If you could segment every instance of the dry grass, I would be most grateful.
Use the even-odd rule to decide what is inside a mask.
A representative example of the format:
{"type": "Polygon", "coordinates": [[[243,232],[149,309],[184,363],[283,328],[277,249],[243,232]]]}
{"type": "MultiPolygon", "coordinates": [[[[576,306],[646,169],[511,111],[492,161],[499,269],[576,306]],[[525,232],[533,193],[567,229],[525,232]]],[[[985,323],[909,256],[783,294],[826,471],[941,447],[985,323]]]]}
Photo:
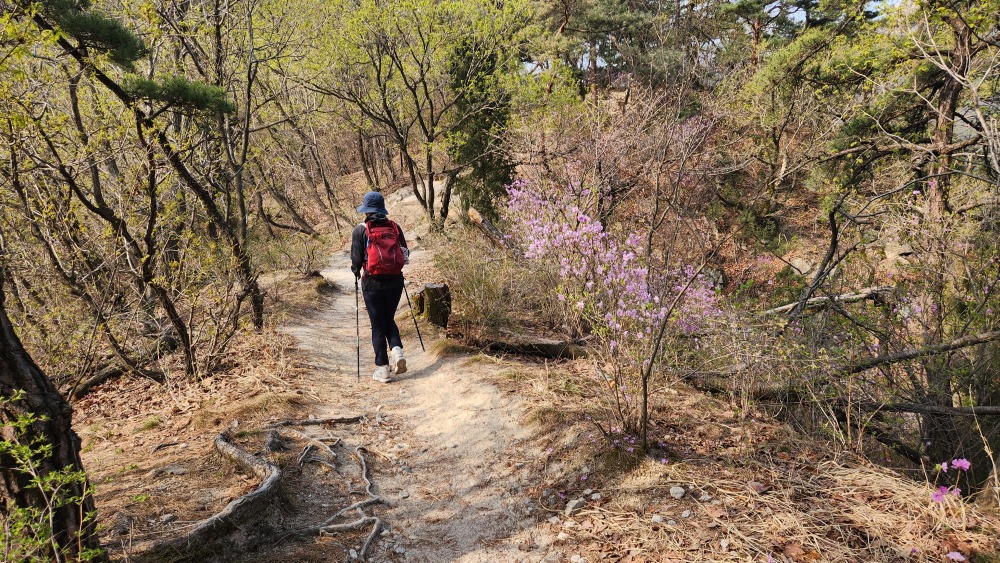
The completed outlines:
{"type": "Polygon", "coordinates": [[[442,338],[431,343],[428,350],[433,358],[438,359],[466,354],[472,354],[476,352],[476,349],[463,345],[452,340],[442,338]]]}
{"type": "Polygon", "coordinates": [[[240,475],[229,465],[221,463],[211,444],[220,430],[236,428],[237,433],[254,430],[272,419],[289,417],[312,400],[295,389],[303,370],[295,365],[289,352],[290,339],[282,334],[267,330],[259,334],[242,334],[234,340],[218,372],[198,380],[170,379],[163,386],[142,378],[123,378],[103,385],[74,404],[74,427],[78,429],[83,442],[83,463],[96,490],[95,495],[102,532],[102,541],[114,555],[123,556],[127,545],[145,539],[177,533],[180,529],[221,509],[226,503],[256,486],[253,479],[240,475]],[[168,513],[177,518],[172,524],[159,518],[168,513]]]}
{"type": "Polygon", "coordinates": [[[716,561],[772,560],[781,561],[942,561],[946,552],[990,554],[996,547],[1000,521],[968,510],[969,520],[964,528],[940,513],[930,500],[930,490],[886,470],[851,460],[791,464],[781,470],[765,465],[751,465],[752,473],[732,467],[714,469],[702,464],[659,464],[649,459],[622,477],[619,485],[602,489],[610,499],[578,515],[579,535],[591,542],[593,551],[624,550],[653,560],[716,561]],[[683,486],[688,492],[682,500],[670,497],[669,488],[683,486]],[[653,521],[656,514],[666,522],[653,521]]]}
{"type": "Polygon", "coordinates": [[[853,456],[833,454],[827,444],[796,434],[791,428],[760,413],[740,412],[735,406],[684,387],[656,389],[651,440],[658,452],[655,460],[608,447],[583,415],[594,410],[592,387],[588,383],[589,364],[575,361],[537,366],[507,367],[518,376],[498,378],[497,384],[526,396],[533,407],[529,418],[553,444],[552,460],[574,469],[543,486],[559,494],[542,500],[561,519],[552,532],[568,534],[563,542],[588,560],[675,561],[852,561],[942,561],[946,552],[957,551],[975,561],[996,561],[1000,524],[998,516],[952,500],[946,507],[930,501],[931,487],[853,456]],[[570,519],[561,514],[565,499],[583,497],[587,488],[602,495],[570,519]],[[672,498],[669,489],[679,486],[687,490],[683,499],[672,498]],[[584,389],[583,395],[565,391],[567,385],[584,389]],[[589,468],[584,482],[579,467],[589,468]]]}

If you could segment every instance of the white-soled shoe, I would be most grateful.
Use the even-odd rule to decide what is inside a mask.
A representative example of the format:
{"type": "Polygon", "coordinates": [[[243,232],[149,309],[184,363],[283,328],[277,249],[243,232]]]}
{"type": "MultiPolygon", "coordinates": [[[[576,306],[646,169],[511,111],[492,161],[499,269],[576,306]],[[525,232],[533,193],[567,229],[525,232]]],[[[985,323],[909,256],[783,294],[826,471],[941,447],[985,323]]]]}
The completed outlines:
{"type": "Polygon", "coordinates": [[[392,367],[392,372],[396,374],[401,374],[407,372],[407,366],[405,357],[404,357],[402,348],[398,346],[392,348],[389,353],[390,364],[392,367]]]}
{"type": "Polygon", "coordinates": [[[384,383],[388,383],[392,381],[390,375],[388,366],[377,366],[377,367],[373,374],[373,380],[384,383]]]}

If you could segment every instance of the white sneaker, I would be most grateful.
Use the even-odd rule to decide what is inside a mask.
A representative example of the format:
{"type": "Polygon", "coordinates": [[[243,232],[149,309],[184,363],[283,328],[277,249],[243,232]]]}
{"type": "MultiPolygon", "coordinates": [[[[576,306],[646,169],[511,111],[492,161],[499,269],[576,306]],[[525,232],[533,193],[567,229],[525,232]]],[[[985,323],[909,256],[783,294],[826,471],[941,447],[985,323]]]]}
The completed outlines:
{"type": "Polygon", "coordinates": [[[400,374],[407,372],[407,366],[405,357],[403,355],[403,351],[401,347],[398,346],[391,349],[389,355],[390,364],[393,373],[400,374]]]}
{"type": "Polygon", "coordinates": [[[388,383],[392,381],[390,375],[388,366],[378,366],[374,372],[373,376],[373,380],[384,383],[388,383]]]}

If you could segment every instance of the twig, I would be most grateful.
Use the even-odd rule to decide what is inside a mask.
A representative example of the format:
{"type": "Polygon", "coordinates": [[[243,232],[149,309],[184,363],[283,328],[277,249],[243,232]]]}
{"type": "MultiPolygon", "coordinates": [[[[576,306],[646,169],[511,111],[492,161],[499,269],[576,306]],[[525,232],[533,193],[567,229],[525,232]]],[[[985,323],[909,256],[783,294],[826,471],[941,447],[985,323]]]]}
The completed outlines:
{"type": "Polygon", "coordinates": [[[151,450],[151,453],[154,453],[161,449],[164,449],[168,447],[175,446],[180,444],[180,442],[166,442],[155,445],[151,450]]]}
{"type": "Polygon", "coordinates": [[[994,331],[976,335],[968,335],[946,343],[940,343],[923,348],[907,350],[899,353],[876,357],[850,366],[843,370],[844,375],[856,374],[881,365],[896,363],[922,357],[934,355],[976,345],[994,341],[1000,339],[1000,331],[994,331]]]}

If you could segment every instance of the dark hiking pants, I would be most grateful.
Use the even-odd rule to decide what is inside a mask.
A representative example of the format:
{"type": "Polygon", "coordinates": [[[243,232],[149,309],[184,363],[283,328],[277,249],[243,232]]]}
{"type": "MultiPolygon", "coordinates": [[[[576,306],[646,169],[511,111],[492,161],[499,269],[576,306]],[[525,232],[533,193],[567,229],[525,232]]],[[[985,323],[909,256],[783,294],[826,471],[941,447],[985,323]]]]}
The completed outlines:
{"type": "Polygon", "coordinates": [[[394,320],[395,313],[401,297],[403,289],[401,283],[399,287],[377,288],[365,288],[362,292],[370,320],[372,335],[372,340],[375,356],[375,366],[381,366],[388,365],[388,350],[397,346],[402,347],[399,330],[394,320]]]}

